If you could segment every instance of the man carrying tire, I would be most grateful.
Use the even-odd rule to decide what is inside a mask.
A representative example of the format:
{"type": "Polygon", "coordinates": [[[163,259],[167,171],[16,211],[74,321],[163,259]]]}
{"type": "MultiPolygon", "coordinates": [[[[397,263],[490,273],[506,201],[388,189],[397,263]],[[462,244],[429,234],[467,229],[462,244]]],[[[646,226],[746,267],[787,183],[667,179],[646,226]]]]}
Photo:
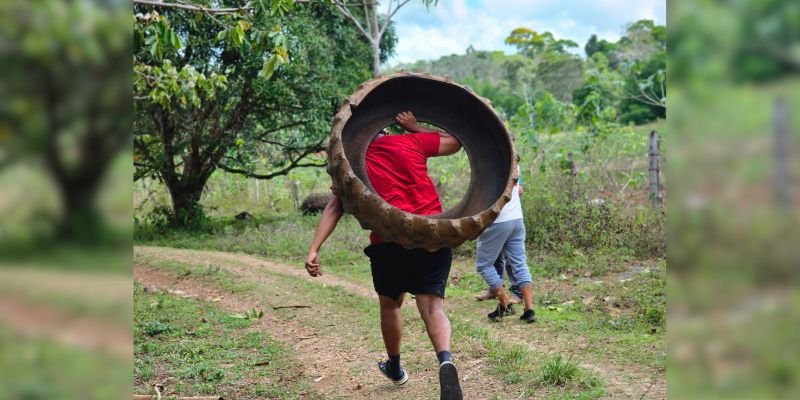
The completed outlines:
{"type": "MultiPolygon", "coordinates": [[[[364,250],[370,261],[374,287],[379,296],[381,331],[388,357],[377,364],[380,372],[397,385],[405,384],[409,376],[400,364],[400,347],[402,331],[401,308],[406,291],[415,295],[417,307],[439,361],[440,399],[463,399],[456,369],[450,352],[451,332],[450,322],[443,310],[444,292],[452,261],[452,249],[444,248],[431,252],[421,249],[406,249],[394,242],[384,242],[374,231],[370,236],[371,244],[364,250]]],[[[462,146],[452,134],[420,127],[413,114],[409,111],[398,114],[395,119],[409,134],[389,135],[383,130],[376,135],[366,152],[366,165],[367,175],[374,189],[385,201],[403,211],[419,215],[434,215],[442,212],[442,206],[434,185],[427,172],[427,158],[455,154],[462,146]]],[[[310,247],[305,267],[311,276],[318,276],[322,274],[319,256],[321,246],[334,230],[343,213],[342,201],[334,195],[324,210],[310,247]]]]}

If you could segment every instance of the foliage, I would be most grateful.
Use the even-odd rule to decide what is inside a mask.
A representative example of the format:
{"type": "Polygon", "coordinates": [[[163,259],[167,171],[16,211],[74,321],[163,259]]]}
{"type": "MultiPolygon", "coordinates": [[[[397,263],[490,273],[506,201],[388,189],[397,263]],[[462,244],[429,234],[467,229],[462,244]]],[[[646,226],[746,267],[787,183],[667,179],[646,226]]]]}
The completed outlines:
{"type": "Polygon", "coordinates": [[[800,25],[800,9],[794,3],[780,0],[755,0],[716,2],[706,0],[672,2],[668,4],[668,12],[671,22],[668,34],[670,45],[669,52],[670,56],[669,83],[689,83],[694,90],[706,88],[709,83],[727,79],[737,82],[762,82],[780,79],[797,73],[800,68],[800,58],[797,51],[797,32],[800,25]]]}
{"type": "Polygon", "coordinates": [[[556,39],[552,33],[548,32],[538,33],[532,29],[521,27],[513,30],[505,40],[506,44],[515,46],[522,55],[531,58],[535,58],[540,55],[549,54],[565,54],[569,49],[578,47],[576,42],[566,39],[556,39]]]}
{"type": "Polygon", "coordinates": [[[0,46],[3,50],[4,60],[0,66],[0,73],[5,78],[0,88],[0,169],[15,162],[35,160],[34,165],[46,171],[56,191],[61,208],[53,224],[58,238],[88,243],[102,237],[105,223],[98,210],[98,194],[101,190],[103,178],[117,156],[130,146],[130,34],[120,27],[130,22],[130,9],[113,5],[95,8],[90,1],[65,2],[55,0],[31,2],[15,0],[4,2],[0,10],[0,18],[7,22],[0,27],[0,46]]]}
{"type": "MultiPolygon", "coordinates": [[[[136,116],[134,124],[136,178],[154,178],[164,182],[172,196],[174,224],[180,226],[203,216],[198,203],[208,179],[218,168],[266,180],[286,173],[299,166],[322,166],[315,154],[322,150],[330,116],[341,98],[355,85],[369,76],[367,58],[370,50],[357,39],[358,34],[330,4],[316,3],[295,7],[291,0],[254,3],[248,12],[218,15],[169,9],[145,12],[144,6],[138,6],[134,37],[136,116]]],[[[239,5],[221,1],[221,5],[239,5]]]]}
{"type": "Polygon", "coordinates": [[[625,87],[626,98],[620,103],[621,122],[640,124],[658,118],[666,118],[666,51],[659,51],[646,61],[642,62],[636,62],[631,68],[631,74],[626,78],[625,87]]]}

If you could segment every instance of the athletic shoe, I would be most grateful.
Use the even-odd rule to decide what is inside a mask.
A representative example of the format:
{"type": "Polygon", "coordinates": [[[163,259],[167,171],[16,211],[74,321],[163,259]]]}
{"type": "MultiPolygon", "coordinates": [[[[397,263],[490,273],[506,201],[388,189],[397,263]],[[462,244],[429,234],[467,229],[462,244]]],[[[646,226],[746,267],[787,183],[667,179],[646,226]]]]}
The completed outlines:
{"type": "Polygon", "coordinates": [[[487,290],[485,293],[478,295],[475,296],[476,300],[481,301],[490,300],[495,298],[496,294],[491,290],[487,290]]]}
{"type": "Polygon", "coordinates": [[[388,358],[378,362],[378,367],[381,373],[386,377],[391,380],[394,384],[399,386],[405,384],[408,380],[408,376],[404,369],[400,366],[400,374],[393,375],[389,371],[389,362],[388,358]]]}
{"type": "Polygon", "coordinates": [[[503,317],[508,316],[514,314],[513,305],[509,304],[505,307],[499,304],[498,304],[497,308],[492,312],[487,315],[489,319],[495,322],[499,321],[503,317]]]}
{"type": "Polygon", "coordinates": [[[528,309],[520,316],[520,320],[524,321],[528,323],[533,323],[537,321],[537,318],[533,309],[528,309]]]}
{"type": "Polygon", "coordinates": [[[451,361],[446,361],[440,364],[439,374],[440,382],[440,400],[462,400],[463,397],[456,368],[451,361]]]}

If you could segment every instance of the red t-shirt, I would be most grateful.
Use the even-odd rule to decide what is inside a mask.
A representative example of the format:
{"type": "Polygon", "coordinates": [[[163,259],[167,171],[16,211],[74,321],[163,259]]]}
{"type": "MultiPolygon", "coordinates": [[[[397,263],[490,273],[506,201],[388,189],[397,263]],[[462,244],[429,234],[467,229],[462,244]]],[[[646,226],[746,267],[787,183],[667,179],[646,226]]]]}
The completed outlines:
{"type": "MultiPolygon", "coordinates": [[[[438,155],[440,142],[440,137],[438,133],[411,133],[399,135],[387,135],[373,141],[369,146],[366,153],[366,165],[367,175],[373,188],[385,201],[403,211],[420,215],[428,215],[442,213],[442,207],[438,194],[427,170],[427,158],[438,155]]],[[[370,237],[371,243],[376,244],[382,241],[378,235],[373,232],[370,237]]]]}

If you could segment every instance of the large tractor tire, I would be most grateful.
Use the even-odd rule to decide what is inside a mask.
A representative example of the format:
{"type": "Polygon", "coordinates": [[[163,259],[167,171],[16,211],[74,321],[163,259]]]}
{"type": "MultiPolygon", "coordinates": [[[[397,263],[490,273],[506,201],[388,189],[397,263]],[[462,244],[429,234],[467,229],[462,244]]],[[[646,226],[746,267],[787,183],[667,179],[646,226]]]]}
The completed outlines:
{"type": "Polygon", "coordinates": [[[373,230],[385,241],[395,242],[406,248],[422,248],[432,251],[444,247],[456,247],[468,240],[474,240],[490,224],[495,220],[502,207],[510,200],[512,190],[518,178],[514,146],[504,125],[492,108],[489,101],[474,94],[471,90],[448,79],[425,74],[401,72],[376,78],[362,84],[344,102],[334,118],[328,149],[329,158],[327,171],[332,177],[334,193],[341,198],[346,212],[353,214],[364,229],[373,230]],[[468,155],[471,172],[469,185],[464,196],[458,204],[438,215],[421,216],[405,212],[389,204],[376,194],[366,174],[365,157],[368,145],[379,130],[393,124],[396,113],[411,110],[419,121],[433,124],[456,136],[468,155]]]}

